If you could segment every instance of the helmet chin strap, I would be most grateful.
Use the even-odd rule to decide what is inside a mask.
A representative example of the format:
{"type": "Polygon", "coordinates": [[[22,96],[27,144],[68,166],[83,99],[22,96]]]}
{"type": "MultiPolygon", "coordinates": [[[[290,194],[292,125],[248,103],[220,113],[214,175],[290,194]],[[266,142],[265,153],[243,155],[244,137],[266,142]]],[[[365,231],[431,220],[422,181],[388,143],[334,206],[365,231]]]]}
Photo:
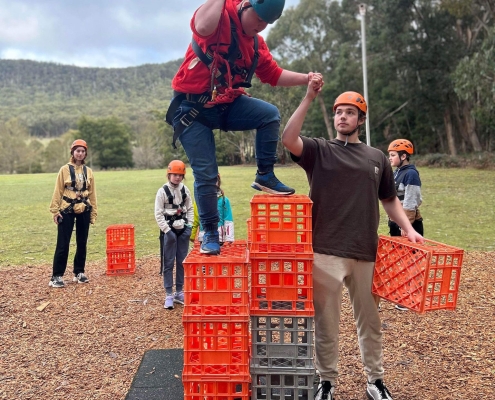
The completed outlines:
{"type": "Polygon", "coordinates": [[[342,135],[346,136],[346,140],[344,146],[345,147],[347,145],[349,136],[353,135],[356,131],[359,131],[359,124],[357,124],[356,128],[352,131],[350,133],[344,134],[342,135]]]}

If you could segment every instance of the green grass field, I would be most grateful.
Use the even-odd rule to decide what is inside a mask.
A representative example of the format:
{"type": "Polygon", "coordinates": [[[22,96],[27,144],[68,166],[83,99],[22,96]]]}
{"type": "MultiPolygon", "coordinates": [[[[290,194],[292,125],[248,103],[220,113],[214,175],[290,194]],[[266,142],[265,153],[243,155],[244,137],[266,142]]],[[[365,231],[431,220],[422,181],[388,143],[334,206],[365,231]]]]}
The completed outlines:
{"type": "MultiPolygon", "coordinates": [[[[421,209],[424,220],[426,238],[462,248],[466,250],[495,251],[495,171],[468,169],[442,169],[420,168],[422,183],[423,204],[421,209]]],[[[56,227],[48,210],[57,174],[37,174],[33,175],[0,175],[0,268],[15,265],[51,264],[56,240],[56,227]]],[[[104,259],[106,255],[106,227],[113,224],[131,223],[135,225],[137,257],[159,253],[158,228],[154,219],[154,201],[157,189],[166,181],[165,170],[141,170],[137,171],[99,171],[95,173],[98,198],[98,221],[91,227],[88,248],[88,261],[104,259]]],[[[250,188],[255,172],[255,167],[221,167],[221,172],[224,190],[231,201],[233,208],[236,239],[246,239],[246,221],[250,213],[249,201],[257,192],[250,188]]],[[[276,168],[276,174],[282,181],[295,187],[298,193],[307,194],[308,186],[305,174],[298,166],[276,168]]],[[[379,233],[387,234],[386,216],[383,210],[379,233]]],[[[189,167],[185,184],[193,191],[193,178],[189,167]]],[[[75,247],[72,242],[70,261],[75,247]]]]}

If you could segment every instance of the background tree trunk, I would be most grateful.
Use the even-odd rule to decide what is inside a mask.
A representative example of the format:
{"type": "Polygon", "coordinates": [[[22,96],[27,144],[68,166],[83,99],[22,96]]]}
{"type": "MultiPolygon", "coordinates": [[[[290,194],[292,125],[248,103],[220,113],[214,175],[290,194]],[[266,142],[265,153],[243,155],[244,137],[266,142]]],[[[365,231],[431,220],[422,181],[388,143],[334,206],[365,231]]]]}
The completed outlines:
{"type": "Polygon", "coordinates": [[[456,148],[454,139],[452,123],[450,110],[447,108],[444,113],[444,120],[445,130],[449,151],[449,153],[454,156],[458,155],[457,154],[457,150],[456,148]]]}
{"type": "Polygon", "coordinates": [[[320,94],[317,98],[321,108],[324,120],[328,135],[329,139],[331,140],[334,138],[333,133],[332,124],[328,115],[324,102],[323,98],[320,94]]]}

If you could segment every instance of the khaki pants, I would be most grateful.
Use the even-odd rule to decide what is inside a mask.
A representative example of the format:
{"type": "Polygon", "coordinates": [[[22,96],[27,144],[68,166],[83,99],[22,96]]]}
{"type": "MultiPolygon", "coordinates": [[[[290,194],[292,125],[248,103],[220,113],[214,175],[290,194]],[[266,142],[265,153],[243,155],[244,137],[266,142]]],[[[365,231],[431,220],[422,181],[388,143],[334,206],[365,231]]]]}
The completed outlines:
{"type": "Polygon", "coordinates": [[[362,362],[369,382],[373,382],[377,379],[383,379],[383,360],[381,322],[374,297],[371,292],[374,262],[362,261],[315,253],[313,272],[315,318],[315,338],[316,368],[320,371],[321,381],[328,380],[335,386],[338,375],[339,339],[339,326],[343,287],[344,283],[348,290],[356,323],[362,362]]]}

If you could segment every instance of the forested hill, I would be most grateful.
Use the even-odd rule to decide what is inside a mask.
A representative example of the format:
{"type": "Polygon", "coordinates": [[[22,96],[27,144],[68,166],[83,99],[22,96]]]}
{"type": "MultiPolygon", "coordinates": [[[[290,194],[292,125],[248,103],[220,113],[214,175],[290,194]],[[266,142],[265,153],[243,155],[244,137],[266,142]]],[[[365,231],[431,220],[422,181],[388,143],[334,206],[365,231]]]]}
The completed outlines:
{"type": "Polygon", "coordinates": [[[6,121],[13,118],[18,118],[28,125],[31,134],[35,136],[57,136],[72,128],[80,116],[105,117],[114,115],[124,120],[133,120],[143,113],[153,110],[160,110],[166,107],[171,95],[170,81],[179,67],[181,60],[172,61],[164,64],[148,64],[136,67],[114,69],[100,68],[85,68],[73,66],[24,60],[0,60],[0,121],[6,121]]]}

